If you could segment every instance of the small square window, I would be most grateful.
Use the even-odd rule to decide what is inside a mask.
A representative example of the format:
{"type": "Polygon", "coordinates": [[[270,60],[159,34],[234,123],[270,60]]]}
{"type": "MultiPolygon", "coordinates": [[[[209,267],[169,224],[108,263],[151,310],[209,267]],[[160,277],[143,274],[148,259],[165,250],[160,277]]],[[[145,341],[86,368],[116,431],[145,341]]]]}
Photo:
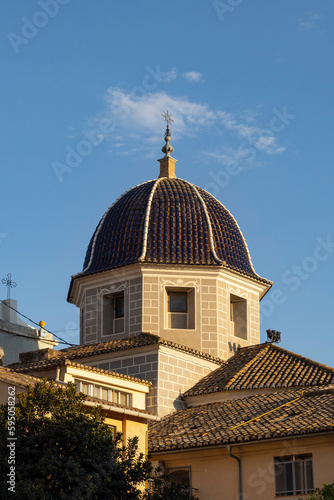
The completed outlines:
{"type": "Polygon", "coordinates": [[[183,330],[186,329],[195,329],[195,294],[194,289],[171,289],[166,291],[167,303],[167,328],[183,330]]]}

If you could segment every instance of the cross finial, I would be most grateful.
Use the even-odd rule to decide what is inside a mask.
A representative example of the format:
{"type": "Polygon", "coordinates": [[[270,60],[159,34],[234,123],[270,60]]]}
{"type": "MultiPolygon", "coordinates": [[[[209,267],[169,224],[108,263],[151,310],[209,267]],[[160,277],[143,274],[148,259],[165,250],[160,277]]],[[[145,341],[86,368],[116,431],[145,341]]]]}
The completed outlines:
{"type": "Polygon", "coordinates": [[[169,127],[170,123],[174,121],[171,117],[167,109],[167,112],[163,112],[163,114],[162,115],[167,123],[167,126],[165,134],[165,141],[167,136],[170,136],[170,132],[169,127]]]}
{"type": "Polygon", "coordinates": [[[12,279],[12,275],[9,273],[8,273],[6,278],[3,278],[1,282],[7,286],[7,300],[11,299],[10,298],[10,289],[17,286],[16,281],[15,283],[12,279]]]}
{"type": "Polygon", "coordinates": [[[170,116],[167,109],[167,112],[163,112],[163,114],[162,115],[167,123],[168,124],[173,121],[171,117],[171,114],[170,116]]]}
{"type": "Polygon", "coordinates": [[[167,123],[167,127],[165,132],[165,136],[164,138],[166,143],[162,149],[162,153],[163,151],[165,153],[165,157],[169,157],[172,152],[173,152],[173,148],[170,144],[171,135],[170,132],[169,128],[169,124],[173,121],[170,114],[169,114],[167,109],[167,112],[164,112],[162,115],[167,123]]]}

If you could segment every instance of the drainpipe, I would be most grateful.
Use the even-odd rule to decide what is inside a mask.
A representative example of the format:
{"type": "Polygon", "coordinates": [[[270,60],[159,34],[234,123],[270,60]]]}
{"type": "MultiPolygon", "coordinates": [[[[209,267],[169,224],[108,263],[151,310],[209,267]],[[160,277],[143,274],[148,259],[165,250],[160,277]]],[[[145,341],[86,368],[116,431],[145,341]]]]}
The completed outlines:
{"type": "Polygon", "coordinates": [[[56,373],[55,382],[59,384],[65,385],[69,385],[66,382],[62,381],[59,379],[60,373],[60,368],[58,365],[56,368],[56,373]]]}
{"type": "Polygon", "coordinates": [[[242,490],[241,473],[241,461],[239,457],[233,454],[232,455],[231,449],[232,451],[232,446],[227,447],[229,451],[229,455],[233,458],[238,461],[238,496],[239,500],[242,500],[242,490]]]}

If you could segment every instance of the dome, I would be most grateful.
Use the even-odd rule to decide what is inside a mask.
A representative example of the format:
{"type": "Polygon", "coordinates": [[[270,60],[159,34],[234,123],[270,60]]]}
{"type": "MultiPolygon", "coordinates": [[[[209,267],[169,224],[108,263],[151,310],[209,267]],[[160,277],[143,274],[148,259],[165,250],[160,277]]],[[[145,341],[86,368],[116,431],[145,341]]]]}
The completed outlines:
{"type": "Polygon", "coordinates": [[[246,242],[236,221],[229,211],[215,198],[206,191],[184,180],[177,178],[160,177],[134,187],[118,198],[101,219],[89,243],[83,269],[76,277],[93,274],[137,263],[146,263],[180,265],[223,266],[261,280],[253,268],[246,242]]]}

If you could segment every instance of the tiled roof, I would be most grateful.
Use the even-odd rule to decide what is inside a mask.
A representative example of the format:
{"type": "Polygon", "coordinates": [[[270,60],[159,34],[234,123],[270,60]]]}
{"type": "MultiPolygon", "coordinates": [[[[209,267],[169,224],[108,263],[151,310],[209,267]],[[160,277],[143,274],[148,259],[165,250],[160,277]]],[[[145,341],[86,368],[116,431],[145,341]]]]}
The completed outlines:
{"type": "Polygon", "coordinates": [[[311,390],[302,394],[301,390],[282,391],[277,393],[256,395],[246,398],[202,405],[175,412],[165,417],[158,423],[151,426],[149,433],[149,449],[150,453],[233,444],[294,436],[306,436],[310,434],[334,432],[334,386],[317,390],[311,390]]]}
{"type": "Polygon", "coordinates": [[[159,178],[134,187],[121,196],[107,211],[99,223],[88,246],[83,271],[73,277],[69,293],[70,301],[73,279],[139,262],[167,264],[209,265],[224,265],[229,268],[267,283],[271,283],[257,275],[253,267],[246,242],[236,221],[229,211],[216,199],[206,191],[178,178],[159,178]]]}
{"type": "Polygon", "coordinates": [[[119,378],[125,380],[142,384],[149,386],[152,386],[152,382],[147,381],[134,377],[116,372],[105,370],[95,367],[75,362],[65,358],[61,355],[56,357],[49,359],[22,365],[17,364],[11,368],[18,372],[25,372],[42,370],[46,368],[57,366],[72,366],[81,370],[93,372],[111,376],[115,378],[119,378]]]}
{"type": "MultiPolygon", "coordinates": [[[[42,379],[37,377],[21,373],[5,367],[0,367],[0,381],[12,384],[16,386],[23,387],[27,387],[41,381],[42,379]]],[[[86,396],[85,400],[100,405],[106,405],[112,408],[112,407],[134,411],[144,415],[150,415],[155,416],[156,414],[148,411],[115,403],[91,396],[86,396]]],[[[65,385],[61,384],[55,383],[55,387],[65,388],[65,385]]]]}
{"type": "MultiPolygon", "coordinates": [[[[11,369],[4,367],[0,367],[0,380],[4,382],[14,384],[21,387],[27,387],[41,381],[41,379],[37,377],[21,373],[17,373],[17,372],[11,369]]],[[[60,384],[55,384],[60,386],[60,384]]]]}
{"type": "Polygon", "coordinates": [[[334,383],[334,369],[321,364],[281,348],[274,344],[266,343],[259,345],[241,348],[238,353],[227,361],[223,365],[204,377],[183,395],[186,396],[194,396],[224,391],[266,388],[278,388],[301,387],[323,385],[334,383]]]}
{"type": "Polygon", "coordinates": [[[180,351],[221,364],[223,361],[219,358],[201,352],[164,339],[156,335],[148,333],[142,333],[133,336],[111,341],[92,344],[87,344],[80,346],[63,349],[58,351],[60,355],[41,361],[27,364],[21,363],[16,363],[10,366],[14,369],[21,371],[26,369],[29,370],[37,367],[58,366],[66,360],[70,360],[86,358],[107,353],[124,351],[136,348],[154,345],[160,345],[169,347],[176,350],[180,351]]]}

